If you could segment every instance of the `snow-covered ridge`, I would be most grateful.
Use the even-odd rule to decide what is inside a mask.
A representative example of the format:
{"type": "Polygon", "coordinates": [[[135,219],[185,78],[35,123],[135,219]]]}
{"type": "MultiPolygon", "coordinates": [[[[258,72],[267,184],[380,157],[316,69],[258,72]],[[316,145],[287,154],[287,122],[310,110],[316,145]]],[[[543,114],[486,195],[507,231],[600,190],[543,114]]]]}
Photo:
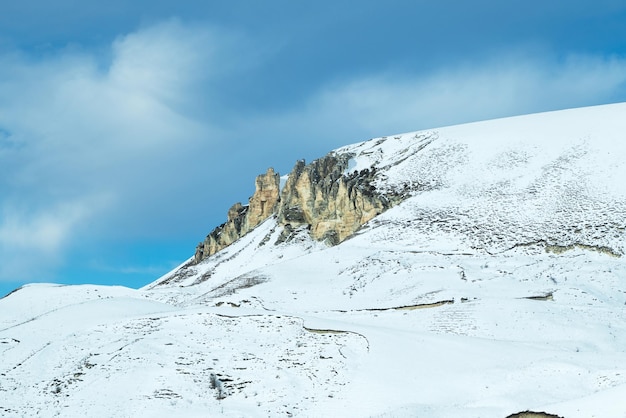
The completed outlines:
{"type": "MultiPolygon", "coordinates": [[[[414,238],[438,233],[451,234],[466,247],[496,253],[518,248],[534,249],[538,247],[558,251],[579,247],[619,256],[625,253],[626,209],[626,168],[622,158],[626,152],[626,143],[621,132],[626,132],[626,105],[618,104],[509,118],[377,138],[337,149],[324,158],[348,157],[348,164],[342,175],[347,178],[354,173],[366,170],[375,174],[373,182],[377,194],[407,198],[390,217],[382,216],[371,222],[395,224],[404,231],[411,230],[414,238]]],[[[284,221],[273,224],[272,231],[283,231],[284,221]]],[[[178,276],[195,277],[193,272],[178,270],[178,276]]],[[[270,248],[279,240],[265,235],[270,248]]],[[[259,257],[267,260],[266,251],[258,246],[259,257]]],[[[339,198],[335,195],[326,195],[326,199],[339,198]]],[[[308,189],[298,195],[313,193],[308,189]]]]}
{"type": "MultiPolygon", "coordinates": [[[[599,303],[608,314],[624,304],[624,250],[626,223],[624,145],[621,133],[626,131],[626,107],[622,104],[497,120],[377,138],[335,150],[334,155],[350,155],[346,176],[355,171],[377,169],[376,188],[383,191],[411,191],[408,199],[368,223],[356,236],[335,248],[320,246],[303,234],[298,242],[287,245],[261,245],[263,234],[280,229],[273,218],[267,221],[263,230],[227,251],[221,258],[230,261],[215,269],[210,259],[197,270],[213,273],[209,282],[177,294],[177,303],[285,309],[289,311],[293,299],[305,312],[335,312],[339,315],[393,315],[405,308],[455,301],[438,309],[449,316],[442,328],[432,324],[430,330],[443,329],[445,333],[528,342],[537,337],[520,330],[522,320],[504,326],[514,330],[516,335],[494,333],[494,324],[468,322],[468,312],[478,309],[489,319],[500,302],[514,306],[520,298],[545,298],[564,307],[599,303]],[[263,287],[283,290],[257,297],[263,287]],[[248,289],[246,283],[254,277],[262,284],[248,289]],[[326,294],[323,299],[309,297],[322,291],[326,294]],[[246,266],[251,259],[256,266],[246,266]]],[[[563,323],[552,330],[554,336],[569,332],[563,323]]],[[[610,327],[624,327],[622,313],[616,323],[610,320],[610,327]]],[[[522,318],[527,306],[508,314],[522,318]]],[[[193,277],[179,284],[187,286],[195,283],[193,277]]],[[[583,315],[596,315],[593,308],[583,315]]],[[[449,416],[461,416],[458,409],[449,416]]]]}
{"type": "Polygon", "coordinates": [[[626,142],[626,103],[474,123],[378,138],[330,152],[348,161],[340,176],[368,170],[378,193],[404,193],[404,200],[367,222],[352,236],[334,247],[312,239],[306,224],[293,228],[287,240],[278,217],[270,216],[243,237],[197,264],[187,263],[142,290],[85,286],[27,286],[0,301],[0,416],[205,416],[504,417],[525,410],[542,411],[568,418],[624,418],[626,391],[626,245],[626,142]]]}

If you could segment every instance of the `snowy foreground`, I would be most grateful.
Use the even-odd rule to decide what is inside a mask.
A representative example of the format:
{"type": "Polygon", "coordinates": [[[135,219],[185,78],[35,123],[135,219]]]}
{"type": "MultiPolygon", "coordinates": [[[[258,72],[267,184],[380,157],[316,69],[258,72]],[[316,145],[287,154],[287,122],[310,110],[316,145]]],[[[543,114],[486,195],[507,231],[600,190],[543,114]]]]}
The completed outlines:
{"type": "Polygon", "coordinates": [[[310,240],[305,230],[287,242],[275,245],[280,229],[271,218],[231,246],[195,266],[182,267],[139,291],[116,287],[29,285],[0,300],[0,416],[227,417],[281,416],[412,417],[504,417],[523,410],[543,411],[568,418],[626,417],[626,184],[625,104],[620,104],[484,122],[376,139],[335,151],[353,155],[350,170],[378,167],[378,190],[412,187],[412,197],[369,222],[352,238],[333,248],[310,240]]]}

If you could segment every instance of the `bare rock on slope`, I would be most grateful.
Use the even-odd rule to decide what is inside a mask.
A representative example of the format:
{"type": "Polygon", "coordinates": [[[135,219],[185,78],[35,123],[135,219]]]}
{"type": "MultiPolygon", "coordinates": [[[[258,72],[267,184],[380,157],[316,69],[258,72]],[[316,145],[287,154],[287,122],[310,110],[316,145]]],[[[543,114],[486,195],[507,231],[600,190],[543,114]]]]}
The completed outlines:
{"type": "Polygon", "coordinates": [[[256,180],[256,189],[247,206],[237,203],[229,209],[227,222],[217,227],[197,247],[193,262],[197,263],[219,251],[245,235],[270,216],[276,215],[278,224],[284,230],[277,242],[283,242],[294,229],[304,226],[308,228],[313,239],[325,242],[330,245],[336,245],[352,235],[365,223],[404,199],[406,194],[390,193],[379,193],[373,184],[377,172],[374,167],[348,173],[348,165],[351,155],[331,153],[307,165],[303,160],[297,162],[281,193],[279,174],[270,168],[266,174],[258,176],[256,180]]]}
{"type": "Polygon", "coordinates": [[[228,214],[227,222],[219,226],[207,235],[206,239],[197,246],[194,258],[196,263],[228,246],[246,234],[274,213],[279,198],[280,182],[280,175],[274,172],[274,168],[269,168],[265,174],[257,176],[256,181],[256,189],[254,195],[250,198],[247,207],[238,202],[229,209],[228,214]]]}
{"type": "Polygon", "coordinates": [[[303,160],[298,162],[291,173],[282,193],[278,213],[278,222],[285,227],[286,231],[304,225],[309,226],[312,238],[319,241],[324,241],[331,245],[336,245],[352,235],[365,223],[392,206],[393,200],[386,196],[378,193],[372,184],[376,171],[367,169],[361,171],[345,174],[350,156],[329,154],[325,157],[314,161],[306,166],[303,160]]]}

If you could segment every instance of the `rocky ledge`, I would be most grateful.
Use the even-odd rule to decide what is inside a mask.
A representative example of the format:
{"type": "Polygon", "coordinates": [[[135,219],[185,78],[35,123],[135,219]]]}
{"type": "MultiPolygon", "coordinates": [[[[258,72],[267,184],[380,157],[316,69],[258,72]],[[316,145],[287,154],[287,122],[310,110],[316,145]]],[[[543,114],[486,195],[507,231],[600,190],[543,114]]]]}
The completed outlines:
{"type": "Polygon", "coordinates": [[[276,216],[278,224],[283,230],[277,243],[288,240],[293,231],[304,226],[309,230],[312,238],[330,245],[336,245],[351,236],[364,224],[379,214],[400,202],[406,197],[408,193],[381,193],[373,185],[377,172],[374,167],[359,171],[347,172],[351,155],[332,153],[307,165],[304,160],[298,161],[290,174],[282,192],[280,188],[280,175],[270,167],[265,174],[256,177],[256,189],[247,206],[237,203],[229,209],[227,221],[208,234],[205,240],[197,246],[193,262],[197,263],[223,249],[248,233],[270,216],[276,216]]]}

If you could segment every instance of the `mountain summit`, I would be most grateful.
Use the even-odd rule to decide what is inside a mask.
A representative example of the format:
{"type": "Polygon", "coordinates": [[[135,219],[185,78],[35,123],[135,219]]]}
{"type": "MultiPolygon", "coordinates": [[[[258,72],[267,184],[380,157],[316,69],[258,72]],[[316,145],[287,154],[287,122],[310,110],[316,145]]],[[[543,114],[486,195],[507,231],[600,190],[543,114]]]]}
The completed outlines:
{"type": "Polygon", "coordinates": [[[626,184],[626,103],[494,120],[383,137],[340,148],[313,162],[298,161],[291,172],[282,177],[272,169],[256,178],[254,193],[247,205],[235,204],[228,212],[226,222],[210,232],[187,262],[142,289],[41,285],[30,285],[0,300],[0,387],[2,415],[125,416],[271,416],[506,417],[524,411],[546,412],[542,416],[585,417],[623,417],[626,410],[626,313],[626,184]]]}

